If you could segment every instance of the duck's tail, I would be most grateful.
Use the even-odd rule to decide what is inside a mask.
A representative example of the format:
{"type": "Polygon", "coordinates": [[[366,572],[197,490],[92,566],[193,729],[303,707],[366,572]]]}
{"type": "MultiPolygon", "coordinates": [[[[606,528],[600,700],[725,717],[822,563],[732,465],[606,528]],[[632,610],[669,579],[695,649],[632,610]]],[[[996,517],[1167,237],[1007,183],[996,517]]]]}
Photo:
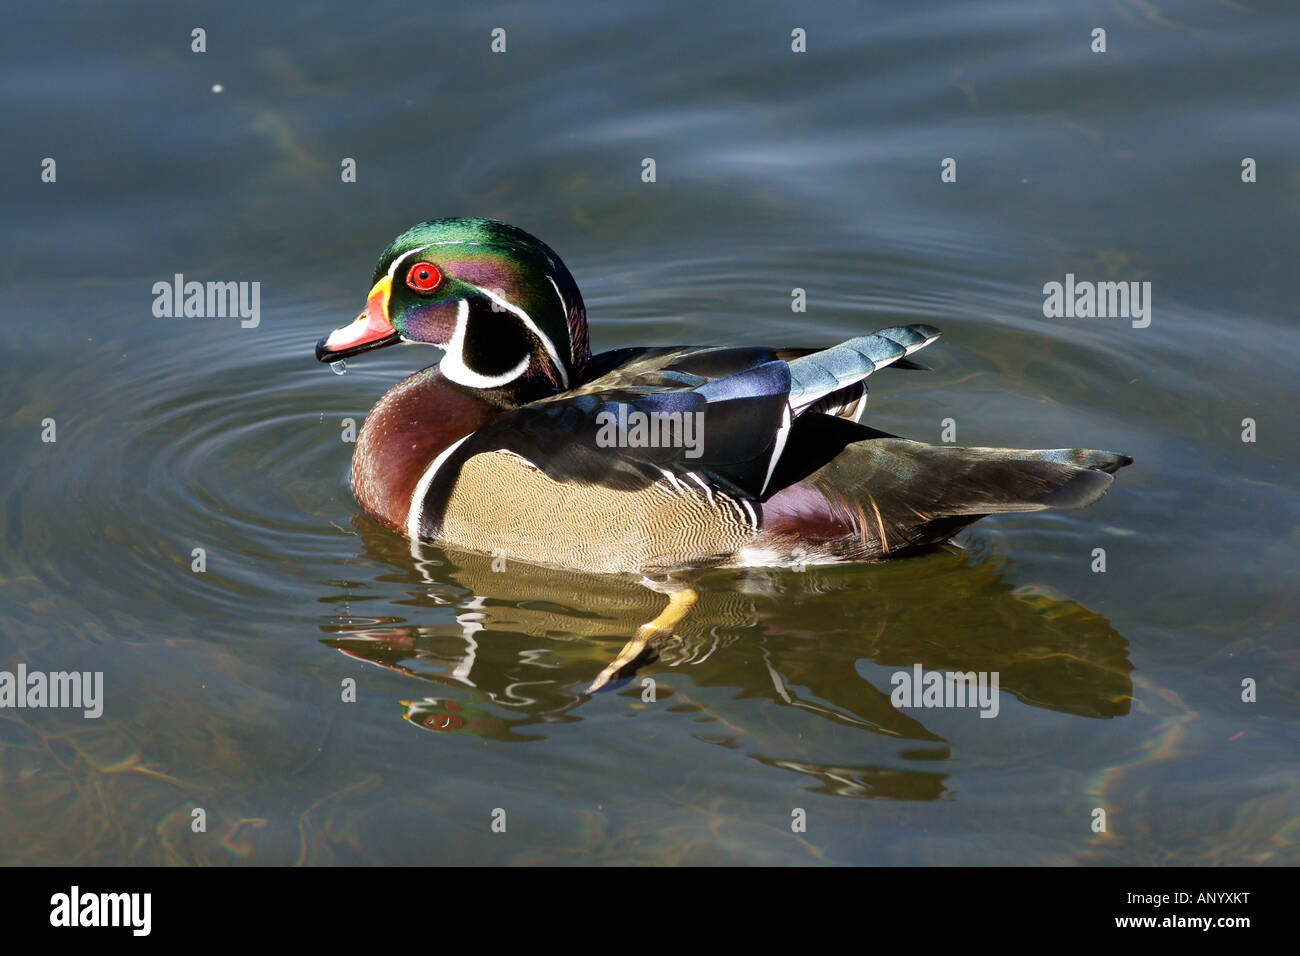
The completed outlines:
{"type": "Polygon", "coordinates": [[[1082,508],[1099,500],[1110,487],[1113,473],[1132,462],[1130,456],[1085,448],[1038,450],[932,445],[880,434],[847,444],[838,455],[807,476],[788,485],[764,503],[764,524],[775,534],[789,533],[805,541],[817,540],[850,558],[879,557],[943,542],[965,526],[986,515],[1039,511],[1050,508],[1082,508]]]}
{"type": "Polygon", "coordinates": [[[934,516],[984,515],[1035,511],[1050,508],[1081,508],[1092,504],[1106,493],[1117,470],[1133,462],[1129,456],[1106,451],[1086,449],[1056,449],[1040,450],[932,445],[898,439],[863,442],[859,444],[873,461],[873,487],[897,498],[900,504],[922,505],[934,516]],[[882,473],[890,478],[879,482],[882,473]]]}

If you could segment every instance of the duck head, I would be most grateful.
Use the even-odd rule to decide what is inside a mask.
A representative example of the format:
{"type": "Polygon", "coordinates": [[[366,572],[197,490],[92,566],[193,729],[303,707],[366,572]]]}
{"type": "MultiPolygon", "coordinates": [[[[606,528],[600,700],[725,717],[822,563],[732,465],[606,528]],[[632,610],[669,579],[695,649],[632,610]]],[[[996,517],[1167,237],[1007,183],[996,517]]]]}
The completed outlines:
{"type": "Polygon", "coordinates": [[[575,282],[560,258],[544,243],[519,228],[491,219],[451,218],[419,223],[395,238],[379,257],[365,309],[354,321],[323,338],[316,344],[316,357],[326,364],[396,343],[425,343],[445,350],[437,368],[446,379],[470,389],[497,390],[527,400],[570,388],[579,382],[589,359],[585,307],[575,282]]]}

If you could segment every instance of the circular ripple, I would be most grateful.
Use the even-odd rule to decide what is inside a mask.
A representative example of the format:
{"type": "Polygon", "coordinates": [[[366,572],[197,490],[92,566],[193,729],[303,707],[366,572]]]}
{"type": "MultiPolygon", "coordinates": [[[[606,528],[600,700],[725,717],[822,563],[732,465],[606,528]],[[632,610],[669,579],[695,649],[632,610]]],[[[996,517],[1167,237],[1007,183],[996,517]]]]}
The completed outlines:
{"type": "Polygon", "coordinates": [[[139,371],[132,379],[100,366],[61,372],[86,387],[58,394],[47,413],[58,421],[58,441],[17,463],[9,485],[5,530],[13,553],[25,555],[33,572],[68,599],[100,613],[115,634],[135,620],[239,618],[251,606],[275,606],[267,597],[284,596],[287,614],[303,611],[290,595],[337,573],[339,535],[353,533],[349,523],[356,512],[347,479],[353,445],[343,440],[345,418],[359,427],[370,404],[413,363],[372,362],[363,374],[349,373],[348,387],[312,358],[312,339],[299,328],[231,336],[242,348],[218,350],[216,358],[198,363],[195,349],[182,349],[163,339],[130,359],[139,371]]]}

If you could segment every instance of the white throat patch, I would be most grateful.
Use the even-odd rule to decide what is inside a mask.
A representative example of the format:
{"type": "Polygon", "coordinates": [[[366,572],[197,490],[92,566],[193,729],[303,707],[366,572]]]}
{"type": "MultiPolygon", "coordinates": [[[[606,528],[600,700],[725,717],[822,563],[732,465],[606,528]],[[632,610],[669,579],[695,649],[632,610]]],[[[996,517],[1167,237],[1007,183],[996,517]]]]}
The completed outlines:
{"type": "Polygon", "coordinates": [[[469,301],[461,298],[457,305],[457,316],[455,329],[451,339],[445,347],[445,354],[439,364],[439,371],[451,381],[471,388],[486,389],[504,386],[519,377],[527,370],[532,358],[531,354],[525,354],[518,365],[499,376],[488,376],[482,375],[469,368],[464,361],[463,350],[469,312],[469,301]]]}
{"type": "MultiPolygon", "coordinates": [[[[490,388],[502,386],[517,378],[527,370],[531,360],[531,354],[526,354],[518,365],[499,376],[484,376],[469,368],[464,360],[463,349],[469,314],[469,301],[461,298],[456,305],[458,310],[455,329],[452,338],[446,346],[446,353],[439,365],[440,372],[453,381],[472,388],[490,388]]],[[[544,334],[527,313],[492,290],[476,286],[470,286],[494,303],[497,308],[515,315],[542,344],[558,373],[563,389],[569,389],[569,381],[565,365],[550,338],[544,334]]]]}

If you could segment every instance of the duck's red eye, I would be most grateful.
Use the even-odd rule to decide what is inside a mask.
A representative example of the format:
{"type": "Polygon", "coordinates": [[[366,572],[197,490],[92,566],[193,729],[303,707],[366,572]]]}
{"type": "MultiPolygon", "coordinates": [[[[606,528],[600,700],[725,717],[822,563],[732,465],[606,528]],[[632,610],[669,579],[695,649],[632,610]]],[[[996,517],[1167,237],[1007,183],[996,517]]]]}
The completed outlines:
{"type": "Polygon", "coordinates": [[[426,293],[437,287],[443,279],[440,271],[430,262],[418,262],[409,269],[406,278],[406,282],[409,287],[417,292],[426,293]]]}

